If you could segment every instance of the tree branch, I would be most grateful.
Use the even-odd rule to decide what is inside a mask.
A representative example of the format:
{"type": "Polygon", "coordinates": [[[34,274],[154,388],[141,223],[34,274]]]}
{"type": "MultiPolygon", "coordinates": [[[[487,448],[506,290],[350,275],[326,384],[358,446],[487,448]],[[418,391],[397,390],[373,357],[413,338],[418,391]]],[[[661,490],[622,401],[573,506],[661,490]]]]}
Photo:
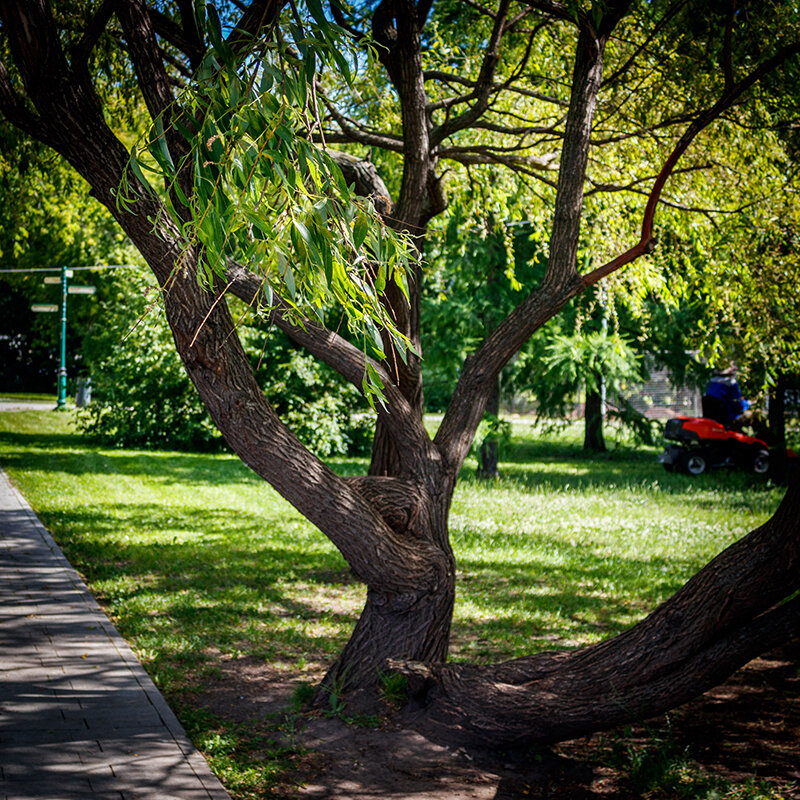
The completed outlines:
{"type": "Polygon", "coordinates": [[[275,23],[280,12],[289,0],[252,0],[252,1],[227,39],[228,43],[236,50],[244,50],[250,45],[252,41],[265,27],[269,27],[275,23]]]}
{"type": "MultiPolygon", "coordinates": [[[[271,306],[264,308],[263,312],[267,319],[316,358],[331,367],[361,392],[368,362],[380,375],[386,400],[386,405],[376,404],[376,411],[390,432],[396,443],[407,472],[412,475],[420,465],[416,462],[420,451],[427,452],[431,446],[430,440],[422,424],[382,364],[366,357],[364,353],[334,332],[307,318],[300,325],[290,321],[287,316],[290,307],[279,298],[274,297],[271,306]]],[[[229,263],[225,283],[231,293],[256,310],[260,309],[263,299],[263,280],[239,264],[229,263]]]]}
{"type": "Polygon", "coordinates": [[[582,26],[586,23],[587,19],[586,12],[575,7],[571,8],[565,4],[554,0],[525,0],[523,1],[533,9],[541,11],[556,19],[558,19],[582,26]]]}
{"type": "MultiPolygon", "coordinates": [[[[170,80],[164,65],[149,11],[141,0],[122,0],[116,4],[116,12],[122,26],[129,52],[145,102],[152,118],[164,117],[164,127],[166,132],[170,127],[168,121],[171,115],[175,99],[170,86],[170,80]]],[[[179,152],[185,148],[185,142],[181,142],[179,152]]],[[[171,145],[178,142],[170,141],[171,145]]]]}
{"type": "Polygon", "coordinates": [[[717,102],[698,116],[685,132],[670,154],[656,179],[649,195],[643,218],[641,235],[639,241],[627,251],[583,277],[584,286],[588,287],[654,249],[656,242],[653,236],[653,226],[655,214],[663,189],[681,157],[699,133],[715,120],[757,82],[792,56],[800,53],[800,41],[783,48],[771,58],[765,61],[739,82],[727,88],[717,102]]]}
{"type": "MultiPolygon", "coordinates": [[[[598,182],[590,177],[586,180],[593,188],[583,194],[585,197],[600,193],[632,192],[649,196],[649,192],[645,192],[637,187],[644,183],[649,183],[657,178],[657,175],[649,175],[632,180],[628,183],[623,185],[598,182]]],[[[717,165],[713,163],[706,163],[675,169],[672,174],[683,174],[710,169],[717,165]]],[[[660,201],[666,205],[666,201],[660,201]]],[[[674,203],[672,207],[676,207],[674,203]]]]}
{"type": "MultiPolygon", "coordinates": [[[[493,83],[491,89],[495,91],[505,88],[509,91],[534,99],[565,107],[568,107],[569,101],[561,99],[525,88],[511,85],[507,87],[503,84],[497,83],[493,83]]],[[[437,80],[443,83],[450,83],[468,86],[471,88],[470,94],[474,93],[477,82],[459,75],[456,75],[437,70],[429,70],[424,73],[424,80],[437,80]]],[[[436,104],[431,104],[430,108],[434,108],[436,104]]]]}
{"type": "MultiPolygon", "coordinates": [[[[393,136],[389,134],[371,131],[344,116],[336,107],[321,91],[321,86],[317,91],[331,117],[339,127],[343,137],[343,141],[377,147],[395,152],[403,152],[404,143],[402,138],[393,136]]],[[[325,136],[326,141],[336,143],[335,135],[326,131],[325,136]]]]}
{"type": "Polygon", "coordinates": [[[365,36],[364,32],[356,28],[349,22],[345,18],[340,6],[339,6],[337,2],[331,2],[330,7],[333,18],[337,25],[347,32],[355,41],[362,41],[365,36]]]}
{"type": "Polygon", "coordinates": [[[340,151],[327,151],[342,172],[347,184],[353,187],[357,195],[369,199],[378,213],[387,221],[394,216],[394,205],[389,191],[379,174],[375,165],[370,162],[340,151]]]}
{"type": "Polygon", "coordinates": [[[554,171],[558,168],[554,162],[558,155],[554,153],[539,157],[518,155],[513,152],[506,152],[501,148],[480,147],[446,148],[437,151],[437,156],[441,159],[448,159],[465,165],[470,164],[476,165],[483,164],[501,164],[514,170],[524,172],[543,181],[548,185],[554,187],[557,183],[546,179],[538,173],[542,171],[554,171]]]}
{"type": "Polygon", "coordinates": [[[474,0],[463,0],[464,4],[467,5],[476,10],[481,14],[488,17],[492,19],[496,19],[496,13],[487,7],[482,5],[474,0]]]}
{"type": "Polygon", "coordinates": [[[480,118],[487,108],[494,83],[494,77],[500,54],[500,45],[502,38],[510,4],[510,0],[500,0],[499,6],[494,19],[494,23],[473,94],[475,102],[470,109],[434,128],[430,135],[431,146],[434,147],[456,132],[468,127],[480,118]]]}
{"type": "Polygon", "coordinates": [[[618,69],[604,81],[604,87],[613,85],[626,73],[630,70],[638,57],[655,37],[678,12],[682,7],[686,5],[687,0],[678,0],[666,10],[663,16],[653,28],[644,41],[636,49],[627,61],[618,69]]]}
{"type": "Polygon", "coordinates": [[[105,31],[108,23],[114,12],[115,0],[103,0],[99,9],[87,25],[81,38],[72,49],[72,63],[74,68],[87,68],[89,57],[97,42],[105,31]]]}
{"type": "Polygon", "coordinates": [[[195,25],[193,33],[188,33],[171,18],[156,8],[150,8],[149,12],[153,28],[157,35],[161,37],[184,54],[189,60],[192,69],[197,69],[205,53],[205,48],[199,36],[195,25]]]}

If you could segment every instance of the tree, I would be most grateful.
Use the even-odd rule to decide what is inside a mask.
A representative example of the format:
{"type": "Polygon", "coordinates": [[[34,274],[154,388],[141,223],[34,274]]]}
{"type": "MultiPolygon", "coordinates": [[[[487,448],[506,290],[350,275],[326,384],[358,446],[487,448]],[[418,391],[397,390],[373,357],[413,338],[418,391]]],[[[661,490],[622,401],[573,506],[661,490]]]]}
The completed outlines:
{"type": "Polygon", "coordinates": [[[604,453],[606,448],[603,432],[603,394],[607,392],[620,395],[627,382],[643,382],[641,359],[625,338],[602,331],[568,336],[556,335],[545,351],[544,358],[545,367],[539,379],[541,408],[557,408],[583,388],[586,392],[584,449],[604,453]]]}
{"type": "Polygon", "coordinates": [[[215,13],[195,14],[203,3],[148,4],[143,0],[77,4],[57,11],[44,0],[2,0],[3,61],[0,67],[0,108],[11,123],[65,156],[141,252],[159,282],[176,348],[213,421],[236,453],[330,538],[368,588],[366,604],[350,640],[322,683],[344,689],[352,704],[371,705],[386,664],[410,677],[409,718],[445,738],[499,744],[555,741],[664,711],[715,684],[748,659],[800,632],[799,563],[800,486],[792,485],[772,520],[723,552],[650,616],[621,636],[581,651],[537,654],[510,663],[484,666],[446,663],[456,568],[446,529],[452,491],[498,374],[530,336],[572,298],[655,248],[654,219],[671,175],[683,185],[700,178],[702,162],[681,160],[696,140],[712,149],[711,125],[722,117],[738,120],[760,80],[798,56],[796,12],[781,3],[738,6],[610,0],[589,8],[547,0],[482,5],[385,0],[348,11],[336,2],[330,9],[339,29],[370,45],[371,70],[357,73],[332,41],[318,1],[308,2],[308,16],[275,0],[254,0],[224,29],[215,13]],[[324,187],[346,190],[310,140],[321,136],[313,99],[325,106],[325,140],[385,149],[399,169],[395,203],[371,164],[340,156],[343,174],[421,254],[428,224],[447,207],[440,161],[471,169],[487,163],[508,167],[538,185],[553,209],[546,274],[467,358],[435,439],[422,426],[419,313],[422,259],[411,254],[407,288],[399,275],[388,281],[382,229],[324,187]],[[226,291],[262,307],[273,324],[374,398],[378,421],[369,475],[348,479],[337,476],[299,442],[261,393],[224,298],[226,291]],[[120,46],[153,120],[148,165],[167,177],[164,187],[147,187],[141,166],[110,128],[95,81],[98,45],[120,46]],[[383,323],[373,351],[387,356],[381,364],[322,322],[312,309],[326,291],[351,308],[367,330],[383,323]],[[613,252],[634,212],[642,224],[637,243],[593,270],[578,272],[582,233],[593,232],[596,255],[613,252]],[[608,224],[616,218],[601,198],[627,189],[632,201],[605,239],[598,240],[596,227],[582,228],[583,210],[608,224]],[[393,96],[402,124],[400,131],[380,129],[382,106],[357,87],[374,79],[393,96]],[[321,50],[351,79],[352,92],[326,74],[315,84],[313,73],[321,50]],[[226,162],[226,146],[249,136],[264,144],[271,158],[259,160],[249,144],[226,162]],[[276,198],[273,218],[258,217],[260,187],[276,198]],[[250,255],[250,264],[235,264],[224,258],[227,246],[250,255]],[[256,253],[271,265],[266,277],[253,271],[256,253]],[[465,43],[436,49],[448,31],[465,43]],[[359,257],[370,229],[374,239],[370,257],[359,257]],[[231,114],[245,95],[249,104],[243,117],[231,114]],[[678,89],[687,102],[677,110],[671,103],[678,89]],[[293,139],[288,119],[307,129],[293,139]],[[311,302],[292,306],[299,288],[311,302]],[[188,98],[175,93],[181,83],[194,93],[188,98]]]}

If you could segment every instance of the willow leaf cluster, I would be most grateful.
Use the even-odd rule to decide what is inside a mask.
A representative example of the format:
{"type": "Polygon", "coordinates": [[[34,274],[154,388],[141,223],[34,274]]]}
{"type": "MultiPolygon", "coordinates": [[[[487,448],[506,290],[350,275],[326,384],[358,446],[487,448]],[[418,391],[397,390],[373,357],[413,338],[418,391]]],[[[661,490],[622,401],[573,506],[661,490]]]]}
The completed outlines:
{"type": "MultiPolygon", "coordinates": [[[[152,176],[164,184],[160,196],[173,223],[180,227],[186,247],[200,250],[200,283],[210,286],[225,280],[231,261],[245,266],[263,279],[262,308],[278,305],[299,323],[311,316],[323,321],[332,311],[343,313],[351,333],[362,340],[368,353],[382,359],[384,347],[379,330],[387,331],[402,354],[409,346],[379,300],[391,281],[408,296],[407,271],[411,250],[407,238],[386,226],[368,199],[356,198],[319,133],[314,83],[318,71],[331,67],[348,80],[354,60],[334,26],[314,19],[322,13],[312,2],[304,15],[298,12],[278,37],[273,31],[236,50],[225,37],[211,5],[201,21],[210,46],[191,87],[183,91],[178,106],[156,118],[149,134],[132,153],[131,173],[154,193],[152,176]]],[[[122,202],[129,202],[134,195],[130,181],[123,187],[122,202]]]]}

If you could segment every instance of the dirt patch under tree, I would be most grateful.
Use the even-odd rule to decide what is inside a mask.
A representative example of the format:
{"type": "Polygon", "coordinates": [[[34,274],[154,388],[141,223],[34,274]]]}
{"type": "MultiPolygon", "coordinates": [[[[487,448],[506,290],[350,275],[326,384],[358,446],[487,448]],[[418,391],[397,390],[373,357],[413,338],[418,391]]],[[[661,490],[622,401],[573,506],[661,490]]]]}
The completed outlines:
{"type": "MultiPolygon", "coordinates": [[[[568,742],[523,757],[494,753],[471,753],[445,748],[397,725],[390,716],[375,727],[346,723],[335,717],[301,714],[296,720],[295,737],[309,751],[275,796],[323,800],[509,800],[513,798],[600,798],[614,800],[643,797],[664,798],[739,797],[748,800],[760,797],[800,799],[800,641],[746,664],[725,683],[668,715],[644,724],[568,742]]],[[[300,681],[252,658],[244,658],[222,662],[223,675],[190,700],[225,719],[235,721],[275,719],[276,737],[286,736],[277,729],[300,681]]],[[[307,674],[305,681],[319,676],[307,674]]]]}

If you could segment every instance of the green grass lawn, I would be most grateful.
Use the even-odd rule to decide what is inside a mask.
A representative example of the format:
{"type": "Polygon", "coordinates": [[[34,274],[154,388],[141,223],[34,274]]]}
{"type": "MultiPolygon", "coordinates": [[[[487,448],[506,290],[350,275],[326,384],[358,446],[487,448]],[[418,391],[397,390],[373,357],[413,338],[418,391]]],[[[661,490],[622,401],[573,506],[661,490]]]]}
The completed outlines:
{"type": "MultiPolygon", "coordinates": [[[[217,672],[221,660],[253,655],[286,672],[316,674],[344,644],[364,598],[364,590],[328,541],[233,456],[97,449],[72,429],[72,413],[36,412],[0,413],[0,462],[89,584],[197,740],[213,757],[209,736],[220,736],[220,724],[191,705],[192,693],[217,672]]],[[[766,519],[777,505],[782,491],[740,475],[716,473],[693,479],[663,472],[654,449],[618,447],[604,456],[586,457],[576,431],[534,436],[529,423],[515,421],[512,441],[501,461],[502,478],[491,485],[474,480],[474,464],[467,464],[453,504],[451,527],[460,576],[453,636],[452,658],[479,661],[520,656],[538,649],[582,645],[613,635],[637,620],[674,591],[713,555],[766,519]]],[[[215,763],[238,798],[254,796],[273,779],[264,766],[255,774],[245,755],[231,767],[231,745],[215,763]]],[[[347,475],[365,469],[364,461],[339,459],[332,466],[347,475]]]]}

